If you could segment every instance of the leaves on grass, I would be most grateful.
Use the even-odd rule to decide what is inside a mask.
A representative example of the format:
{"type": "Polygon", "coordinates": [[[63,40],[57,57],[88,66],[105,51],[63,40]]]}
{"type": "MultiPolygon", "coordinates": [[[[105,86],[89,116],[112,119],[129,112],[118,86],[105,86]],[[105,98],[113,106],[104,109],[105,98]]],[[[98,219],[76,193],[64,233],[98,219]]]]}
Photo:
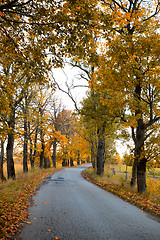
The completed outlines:
{"type": "Polygon", "coordinates": [[[160,180],[147,179],[147,192],[142,194],[134,192],[134,190],[127,188],[124,186],[119,185],[112,183],[110,183],[106,181],[101,178],[99,178],[93,174],[94,173],[89,170],[84,170],[82,173],[86,180],[90,181],[101,187],[106,190],[111,192],[121,198],[141,208],[143,213],[143,209],[151,213],[160,217],[160,180]]]}
{"type": "MultiPolygon", "coordinates": [[[[48,176],[58,170],[49,169],[51,170],[40,170],[32,172],[30,172],[27,174],[22,175],[16,180],[10,180],[5,183],[1,183],[0,192],[0,239],[4,240],[17,233],[18,232],[18,228],[22,226],[26,219],[29,217],[27,211],[28,206],[31,204],[29,201],[30,198],[35,192],[38,187],[39,183],[43,180],[48,176]]],[[[27,224],[31,224],[31,222],[27,221],[26,222],[27,224]]]]}

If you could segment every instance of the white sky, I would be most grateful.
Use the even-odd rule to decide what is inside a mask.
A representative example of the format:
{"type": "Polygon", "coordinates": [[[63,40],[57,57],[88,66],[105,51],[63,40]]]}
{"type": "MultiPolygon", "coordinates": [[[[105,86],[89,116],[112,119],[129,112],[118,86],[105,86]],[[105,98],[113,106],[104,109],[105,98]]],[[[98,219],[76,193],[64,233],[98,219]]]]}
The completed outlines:
{"type": "MultiPolygon", "coordinates": [[[[70,86],[71,92],[78,106],[80,106],[80,101],[81,103],[82,99],[86,97],[86,95],[87,87],[79,87],[73,88],[73,86],[81,85],[86,86],[88,85],[86,80],[80,79],[78,79],[79,75],[81,72],[77,67],[75,68],[74,66],[74,68],[68,64],[67,63],[64,69],[53,69],[52,71],[55,79],[63,90],[67,91],[67,88],[66,83],[70,86]]],[[[56,94],[58,98],[66,108],[71,110],[74,111],[75,109],[74,103],[73,102],[69,97],[68,95],[57,89],[56,92],[56,94]]]]}

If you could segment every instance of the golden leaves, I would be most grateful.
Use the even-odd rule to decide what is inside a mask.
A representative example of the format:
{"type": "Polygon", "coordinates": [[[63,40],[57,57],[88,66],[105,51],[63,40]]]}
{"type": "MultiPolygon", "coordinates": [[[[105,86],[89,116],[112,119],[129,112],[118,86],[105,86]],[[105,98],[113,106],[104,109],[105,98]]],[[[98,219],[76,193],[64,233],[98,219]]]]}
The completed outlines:
{"type": "Polygon", "coordinates": [[[27,221],[25,223],[30,225],[32,223],[27,221]]]}
{"type": "MultiPolygon", "coordinates": [[[[41,180],[46,178],[48,175],[57,170],[49,169],[51,170],[40,170],[32,172],[31,171],[29,175],[21,175],[15,180],[11,180],[8,182],[1,184],[0,193],[0,219],[1,217],[0,226],[0,238],[6,236],[7,233],[9,237],[12,233],[13,234],[17,233],[18,229],[18,228],[23,225],[18,222],[23,222],[27,224],[33,224],[29,221],[25,221],[28,217],[27,208],[30,204],[29,201],[30,196],[35,192],[35,189],[38,184],[41,180]]],[[[32,218],[35,219],[37,218],[32,218]]]]}

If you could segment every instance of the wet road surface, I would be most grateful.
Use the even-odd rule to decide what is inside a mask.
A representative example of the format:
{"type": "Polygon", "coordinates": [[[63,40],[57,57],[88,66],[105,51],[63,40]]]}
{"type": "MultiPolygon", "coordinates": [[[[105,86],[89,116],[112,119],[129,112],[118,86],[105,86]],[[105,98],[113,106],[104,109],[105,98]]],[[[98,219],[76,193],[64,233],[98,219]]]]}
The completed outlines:
{"type": "Polygon", "coordinates": [[[46,182],[37,193],[37,195],[33,197],[34,205],[29,209],[30,217],[27,221],[32,223],[24,226],[21,233],[14,239],[33,240],[49,240],[53,239],[68,240],[160,240],[160,224],[157,219],[143,212],[136,207],[126,202],[107,192],[95,185],[85,180],[81,175],[81,171],[88,166],[81,166],[76,168],[65,168],[64,170],[57,172],[50,178],[46,182]]]}

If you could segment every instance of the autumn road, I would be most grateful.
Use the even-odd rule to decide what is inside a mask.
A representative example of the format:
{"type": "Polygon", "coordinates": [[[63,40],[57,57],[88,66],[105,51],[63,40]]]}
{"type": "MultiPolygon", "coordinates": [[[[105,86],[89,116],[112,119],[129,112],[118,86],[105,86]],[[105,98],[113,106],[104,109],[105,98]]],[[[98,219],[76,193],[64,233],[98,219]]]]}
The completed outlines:
{"type": "Polygon", "coordinates": [[[49,240],[53,239],[68,240],[160,240],[160,224],[157,219],[143,212],[139,209],[107,192],[95,185],[84,180],[80,172],[88,166],[81,166],[76,168],[67,168],[54,174],[40,189],[37,194],[33,199],[35,204],[29,209],[30,217],[27,221],[31,224],[26,224],[19,235],[13,239],[34,240],[49,240]]]}

